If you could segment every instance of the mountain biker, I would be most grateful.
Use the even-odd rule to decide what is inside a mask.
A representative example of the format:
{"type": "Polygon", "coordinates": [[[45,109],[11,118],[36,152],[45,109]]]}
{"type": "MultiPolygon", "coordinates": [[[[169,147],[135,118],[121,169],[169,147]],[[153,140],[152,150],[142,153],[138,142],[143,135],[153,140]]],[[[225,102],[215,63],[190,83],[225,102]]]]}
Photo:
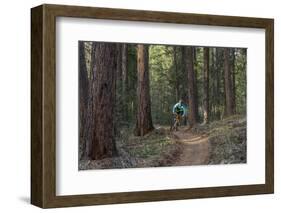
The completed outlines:
{"type": "Polygon", "coordinates": [[[182,117],[184,117],[186,114],[186,107],[185,107],[183,102],[181,98],[178,103],[176,103],[173,107],[173,114],[178,115],[182,117]]]}

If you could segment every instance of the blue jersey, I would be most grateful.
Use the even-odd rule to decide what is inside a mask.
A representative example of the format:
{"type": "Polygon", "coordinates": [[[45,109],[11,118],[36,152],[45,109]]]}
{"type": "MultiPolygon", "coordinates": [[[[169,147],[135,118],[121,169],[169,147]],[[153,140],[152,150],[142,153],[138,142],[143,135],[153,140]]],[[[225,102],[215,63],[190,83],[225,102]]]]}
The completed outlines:
{"type": "Polygon", "coordinates": [[[180,115],[185,116],[186,114],[186,110],[187,112],[186,108],[188,108],[183,105],[185,104],[180,103],[176,103],[173,107],[173,113],[182,114],[180,115]]]}

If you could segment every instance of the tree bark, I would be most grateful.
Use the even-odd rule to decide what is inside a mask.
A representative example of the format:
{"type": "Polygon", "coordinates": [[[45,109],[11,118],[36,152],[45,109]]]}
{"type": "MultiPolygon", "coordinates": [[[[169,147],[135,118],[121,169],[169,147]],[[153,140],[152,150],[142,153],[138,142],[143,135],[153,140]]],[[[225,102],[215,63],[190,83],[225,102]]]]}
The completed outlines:
{"type": "Polygon", "coordinates": [[[175,98],[176,96],[176,100],[177,102],[180,98],[180,94],[179,81],[178,71],[177,56],[177,48],[176,45],[173,49],[173,54],[174,52],[173,57],[174,62],[175,76],[175,89],[176,93],[175,98]]]}
{"type": "Polygon", "coordinates": [[[230,52],[229,48],[224,48],[224,81],[225,99],[225,116],[229,116],[234,114],[234,104],[233,89],[231,76],[230,63],[230,52]]]}
{"type": "MultiPolygon", "coordinates": [[[[117,50],[116,55],[117,55],[116,60],[116,76],[117,74],[116,81],[116,85],[115,83],[116,91],[116,97],[115,117],[115,121],[116,125],[115,126],[116,128],[120,126],[120,124],[123,120],[123,99],[122,95],[123,91],[122,86],[123,86],[122,65],[122,44],[118,43],[115,45],[117,46],[117,50]]],[[[117,129],[116,130],[117,132],[117,129]]]]}
{"type": "Polygon", "coordinates": [[[116,66],[117,80],[118,81],[122,82],[122,44],[118,43],[116,45],[117,49],[116,53],[117,52],[116,66]]]}
{"type": "Polygon", "coordinates": [[[210,60],[209,64],[210,64],[209,84],[210,91],[209,94],[209,103],[210,117],[209,121],[210,120],[214,118],[215,118],[215,91],[216,93],[215,81],[216,77],[215,76],[215,48],[211,48],[209,49],[210,53],[210,60]]]}
{"type": "Polygon", "coordinates": [[[196,112],[197,112],[196,105],[197,107],[196,101],[197,103],[195,90],[196,88],[196,83],[194,69],[194,48],[192,47],[185,47],[185,51],[186,61],[185,66],[186,64],[186,69],[188,81],[188,100],[189,106],[188,119],[191,126],[193,126],[196,122],[197,124],[198,118],[196,112]]]}
{"type": "MultiPolygon", "coordinates": [[[[184,103],[188,104],[189,102],[188,96],[187,83],[187,75],[186,64],[187,58],[186,54],[185,47],[181,46],[183,47],[180,47],[181,61],[181,72],[183,76],[184,80],[183,78],[183,85],[182,83],[183,89],[183,93],[181,97],[183,99],[184,103]]],[[[187,125],[187,117],[189,113],[189,109],[186,116],[184,116],[183,124],[186,125],[187,125]]]]}
{"type": "Polygon", "coordinates": [[[195,110],[196,122],[200,121],[199,120],[199,115],[198,98],[198,89],[197,84],[198,70],[197,53],[197,49],[196,47],[192,47],[193,51],[193,58],[194,62],[193,60],[194,77],[194,92],[195,110]],[[196,63],[196,67],[195,65],[196,63]]]}
{"type": "Polygon", "coordinates": [[[122,84],[123,82],[122,89],[122,94],[124,106],[123,107],[124,120],[127,121],[128,119],[128,88],[129,90],[128,83],[128,45],[126,44],[122,44],[122,79],[123,79],[122,84]]]}
{"type": "Polygon", "coordinates": [[[135,135],[138,136],[143,136],[149,132],[154,129],[152,122],[151,111],[150,89],[149,84],[149,80],[148,59],[149,55],[148,54],[148,46],[144,45],[138,45],[137,48],[137,70],[138,74],[137,95],[137,104],[138,102],[137,111],[137,116],[136,120],[135,135]]]}
{"type": "Polygon", "coordinates": [[[93,64],[92,68],[93,84],[93,101],[94,105],[93,112],[93,117],[95,128],[91,130],[93,131],[92,148],[92,159],[96,160],[98,159],[109,158],[117,155],[117,152],[115,142],[114,114],[115,102],[115,97],[116,93],[115,89],[116,77],[116,61],[117,45],[110,43],[94,43],[92,48],[92,56],[93,64]]]}
{"type": "Polygon", "coordinates": [[[209,121],[209,48],[205,47],[204,48],[204,72],[203,76],[204,82],[203,80],[204,86],[203,84],[204,89],[203,106],[203,111],[204,123],[208,123],[209,121]]]}
{"type": "Polygon", "coordinates": [[[231,55],[230,70],[232,78],[233,95],[233,108],[235,114],[236,112],[236,91],[235,74],[236,76],[235,71],[235,50],[233,47],[231,50],[231,55]]]}
{"type": "Polygon", "coordinates": [[[93,147],[93,135],[94,123],[93,116],[94,102],[93,97],[94,93],[93,88],[93,79],[92,76],[89,80],[88,96],[88,100],[86,109],[85,124],[85,129],[83,129],[84,134],[84,138],[86,141],[85,152],[84,159],[92,159],[93,147]]]}
{"type": "Polygon", "coordinates": [[[79,140],[82,151],[81,156],[78,157],[81,158],[87,158],[88,153],[86,149],[88,141],[87,140],[86,121],[87,117],[88,97],[89,93],[88,88],[88,77],[86,65],[85,51],[84,42],[80,41],[79,44],[79,136],[80,140],[79,140]]]}
{"type": "Polygon", "coordinates": [[[223,70],[224,60],[223,54],[224,50],[223,48],[216,48],[215,61],[216,61],[215,65],[216,83],[215,104],[216,108],[216,117],[217,119],[221,119],[222,117],[222,112],[221,108],[224,107],[224,99],[225,99],[221,90],[222,85],[225,85],[221,82],[223,81],[224,82],[223,70]]]}

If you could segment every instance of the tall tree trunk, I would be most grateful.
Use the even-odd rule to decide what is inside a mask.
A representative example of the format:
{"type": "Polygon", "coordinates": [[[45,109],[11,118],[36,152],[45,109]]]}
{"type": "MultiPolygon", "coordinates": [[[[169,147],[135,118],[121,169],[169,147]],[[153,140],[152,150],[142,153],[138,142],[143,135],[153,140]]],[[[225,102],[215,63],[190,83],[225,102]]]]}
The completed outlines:
{"type": "Polygon", "coordinates": [[[199,113],[198,96],[198,89],[197,85],[198,73],[198,68],[197,53],[197,49],[196,47],[192,47],[193,51],[193,58],[194,62],[193,60],[194,77],[194,94],[195,110],[196,122],[200,121],[199,120],[199,113]]]}
{"type": "MultiPolygon", "coordinates": [[[[122,87],[123,85],[122,80],[123,82],[122,69],[122,44],[118,43],[115,45],[117,46],[117,50],[116,55],[117,53],[116,62],[116,73],[117,77],[116,78],[116,85],[115,83],[116,91],[116,96],[115,119],[115,124],[116,122],[115,128],[119,127],[121,122],[123,121],[123,97],[122,95],[123,91],[122,87]]],[[[118,130],[116,128],[116,130],[118,134],[118,130]]]]}
{"type": "Polygon", "coordinates": [[[222,83],[222,79],[224,82],[223,73],[224,58],[223,55],[224,49],[222,48],[216,48],[216,54],[215,58],[216,62],[216,66],[215,70],[216,76],[216,96],[215,100],[216,110],[216,117],[217,119],[221,119],[222,117],[222,109],[220,108],[224,107],[224,103],[223,100],[225,99],[221,90],[222,85],[225,85],[222,83]]]}
{"type": "Polygon", "coordinates": [[[192,126],[198,121],[197,118],[198,118],[196,112],[197,112],[196,105],[197,100],[196,99],[196,95],[195,91],[196,85],[194,69],[194,48],[192,47],[185,47],[185,51],[186,61],[185,66],[186,64],[186,69],[188,81],[188,96],[189,108],[188,119],[191,126],[192,126]]]}
{"type": "Polygon", "coordinates": [[[215,81],[216,78],[215,73],[216,72],[215,69],[215,48],[210,48],[210,73],[209,82],[210,88],[209,101],[210,119],[210,120],[215,118],[215,94],[216,90],[215,81]]]}
{"type": "Polygon", "coordinates": [[[116,74],[116,61],[117,45],[110,43],[94,43],[92,48],[93,54],[93,64],[92,68],[93,80],[93,101],[95,105],[93,109],[93,117],[95,128],[91,130],[93,131],[92,150],[92,159],[100,159],[112,157],[118,154],[117,153],[115,142],[114,114],[115,100],[116,90],[115,92],[116,74]]]}
{"type": "MultiPolygon", "coordinates": [[[[181,97],[183,99],[184,103],[188,104],[189,102],[188,98],[187,81],[187,77],[186,62],[187,58],[185,48],[183,45],[181,48],[180,46],[181,60],[181,73],[184,79],[183,80],[182,87],[183,85],[182,91],[183,89],[183,93],[181,97]]],[[[185,125],[187,125],[187,118],[189,111],[188,109],[187,114],[184,118],[183,123],[185,125]]]]}
{"type": "Polygon", "coordinates": [[[204,73],[203,77],[204,81],[204,86],[203,105],[203,111],[204,123],[208,123],[209,121],[209,48],[205,47],[204,48],[204,73]]]}
{"type": "Polygon", "coordinates": [[[233,95],[233,108],[235,114],[236,112],[236,90],[235,75],[236,75],[235,72],[235,48],[232,48],[231,51],[231,55],[230,70],[232,78],[233,95]]]}
{"type": "Polygon", "coordinates": [[[80,41],[79,44],[79,136],[80,140],[79,140],[82,151],[81,156],[80,154],[79,158],[87,158],[88,154],[86,149],[88,141],[87,140],[86,122],[87,118],[88,97],[89,93],[88,88],[88,77],[86,65],[85,51],[84,42],[80,41]]]}
{"type": "Polygon", "coordinates": [[[148,62],[149,58],[148,51],[148,46],[146,45],[138,45],[137,48],[137,68],[138,74],[137,95],[137,100],[138,100],[136,124],[135,133],[136,136],[143,136],[149,132],[154,129],[152,122],[151,111],[150,89],[149,84],[150,84],[149,79],[149,71],[148,62]]]}
{"type": "Polygon", "coordinates": [[[93,130],[95,126],[94,125],[93,113],[94,105],[94,100],[93,79],[94,78],[90,77],[89,82],[88,95],[88,99],[86,111],[85,122],[85,129],[83,129],[84,135],[84,137],[86,141],[85,154],[84,158],[88,159],[92,159],[93,147],[93,130]]]}
{"type": "MultiPolygon", "coordinates": [[[[247,79],[247,68],[248,70],[247,63],[247,50],[246,48],[242,48],[244,49],[240,50],[243,58],[244,58],[242,65],[243,68],[244,78],[247,79]]],[[[247,92],[246,87],[247,83],[245,81],[245,92],[243,97],[244,101],[243,100],[245,107],[246,105],[247,97],[247,92]]],[[[246,107],[245,108],[245,113],[246,111],[246,107]]]]}
{"type": "Polygon", "coordinates": [[[124,120],[127,121],[128,121],[128,88],[129,90],[128,83],[128,45],[126,44],[122,44],[122,79],[123,79],[122,84],[123,82],[122,89],[123,105],[123,110],[124,120]]]}
{"type": "Polygon", "coordinates": [[[233,89],[231,76],[230,63],[230,52],[229,48],[224,48],[224,81],[225,99],[225,116],[229,116],[234,114],[234,104],[233,89]]]}
{"type": "Polygon", "coordinates": [[[175,95],[177,102],[180,98],[180,95],[179,82],[178,70],[177,57],[177,48],[176,45],[173,49],[173,54],[174,52],[173,57],[174,62],[175,76],[175,85],[176,97],[175,95]]]}

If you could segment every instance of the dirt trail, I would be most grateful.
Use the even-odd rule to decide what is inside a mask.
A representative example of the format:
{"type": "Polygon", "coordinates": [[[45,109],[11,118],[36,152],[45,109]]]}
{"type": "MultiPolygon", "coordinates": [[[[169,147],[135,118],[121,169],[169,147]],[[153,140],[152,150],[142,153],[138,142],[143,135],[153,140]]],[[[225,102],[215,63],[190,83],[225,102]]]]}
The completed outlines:
{"type": "Polygon", "coordinates": [[[174,165],[176,166],[191,165],[198,165],[207,164],[209,159],[209,152],[210,150],[208,140],[208,136],[206,135],[197,135],[186,129],[179,129],[179,131],[173,132],[174,137],[177,142],[181,144],[182,144],[183,149],[181,154],[177,160],[174,165]]]}

